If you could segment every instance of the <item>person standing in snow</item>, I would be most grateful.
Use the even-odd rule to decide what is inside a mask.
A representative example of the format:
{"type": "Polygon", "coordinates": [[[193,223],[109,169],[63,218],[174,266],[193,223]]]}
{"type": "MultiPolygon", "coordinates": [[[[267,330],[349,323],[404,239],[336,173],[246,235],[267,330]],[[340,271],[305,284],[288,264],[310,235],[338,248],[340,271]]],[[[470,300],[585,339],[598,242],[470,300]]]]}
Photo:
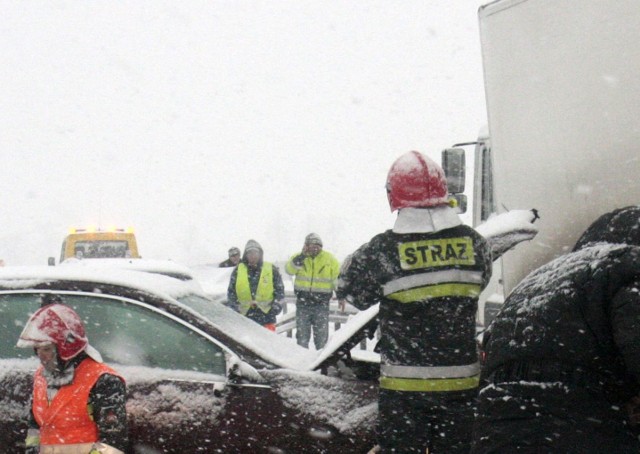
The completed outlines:
{"type": "Polygon", "coordinates": [[[284,298],[284,287],[281,275],[278,268],[271,263],[263,261],[263,249],[257,241],[249,240],[246,245],[241,262],[233,271],[231,275],[227,293],[227,297],[229,306],[257,323],[272,331],[276,331],[276,317],[282,310],[282,302],[284,298]]]}
{"type": "Polygon", "coordinates": [[[125,381],[120,374],[102,362],[99,352],[89,345],[82,322],[76,312],[61,303],[45,304],[28,319],[16,346],[24,348],[33,348],[41,363],[35,374],[31,409],[25,446],[27,454],[66,453],[116,454],[124,452],[128,446],[125,381]]]}
{"type": "Polygon", "coordinates": [[[491,274],[491,253],[487,241],[473,229],[463,224],[454,208],[450,207],[446,179],[443,171],[433,160],[413,150],[394,161],[388,174],[386,187],[391,211],[399,210],[393,229],[377,235],[353,253],[340,278],[344,286],[337,293],[361,311],[379,302],[379,320],[381,336],[378,346],[381,355],[378,433],[379,445],[382,452],[408,453],[412,452],[449,453],[468,452],[470,447],[474,400],[477,394],[480,370],[475,339],[475,319],[479,294],[489,281],[491,274]]]}
{"type": "Polygon", "coordinates": [[[323,243],[319,235],[315,233],[311,233],[306,236],[302,251],[293,255],[286,264],[285,271],[290,275],[295,276],[294,289],[296,296],[296,337],[298,345],[308,348],[312,332],[316,350],[322,349],[328,340],[329,324],[330,300],[336,288],[340,265],[336,258],[330,253],[323,250],[323,243]]]}
{"type": "Polygon", "coordinates": [[[632,206],[610,212],[597,219],[583,234],[572,251],[533,271],[511,293],[483,339],[483,349],[486,354],[482,375],[484,385],[479,396],[478,413],[474,430],[474,453],[550,452],[640,453],[640,444],[627,423],[626,403],[635,402],[640,386],[640,207],[632,206]]]}
{"type": "Polygon", "coordinates": [[[219,268],[233,267],[237,266],[240,262],[240,258],[241,253],[239,247],[231,247],[228,251],[228,259],[223,261],[219,263],[219,268]]]}

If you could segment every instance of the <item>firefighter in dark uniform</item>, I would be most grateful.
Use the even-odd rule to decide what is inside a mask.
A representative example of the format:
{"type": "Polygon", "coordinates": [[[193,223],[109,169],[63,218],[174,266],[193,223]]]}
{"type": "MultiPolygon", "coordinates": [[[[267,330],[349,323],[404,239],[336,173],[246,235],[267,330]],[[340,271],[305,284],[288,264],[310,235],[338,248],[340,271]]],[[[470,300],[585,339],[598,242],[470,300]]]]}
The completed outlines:
{"type": "Polygon", "coordinates": [[[640,442],[629,423],[637,419],[637,397],[640,385],[640,207],[632,206],[613,211],[602,216],[587,229],[570,253],[561,256],[531,273],[511,292],[483,339],[483,348],[486,354],[474,433],[474,453],[640,453],[640,442]]]}
{"type": "Polygon", "coordinates": [[[470,446],[474,399],[477,394],[480,373],[475,336],[475,320],[479,295],[491,277],[491,253],[487,241],[470,227],[463,225],[455,209],[450,206],[445,176],[441,168],[432,160],[420,153],[413,151],[401,156],[392,166],[388,174],[387,189],[391,211],[400,210],[394,228],[376,236],[353,253],[340,278],[339,298],[343,298],[361,310],[380,302],[379,317],[381,336],[378,347],[381,354],[378,435],[381,452],[407,453],[412,452],[448,453],[468,452],[470,446]]]}

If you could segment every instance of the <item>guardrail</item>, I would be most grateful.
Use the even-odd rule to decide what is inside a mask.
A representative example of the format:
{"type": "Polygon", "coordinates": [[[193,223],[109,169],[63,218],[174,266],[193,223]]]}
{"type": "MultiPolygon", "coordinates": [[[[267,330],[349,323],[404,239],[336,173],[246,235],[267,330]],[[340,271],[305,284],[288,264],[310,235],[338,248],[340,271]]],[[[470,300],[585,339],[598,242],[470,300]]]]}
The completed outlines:
{"type": "MultiPolygon", "coordinates": [[[[276,333],[284,335],[288,337],[293,337],[293,331],[296,327],[295,298],[285,298],[285,303],[283,306],[283,313],[278,318],[276,325],[276,333]]],[[[345,311],[341,311],[337,301],[331,300],[330,305],[329,318],[330,332],[339,330],[343,323],[347,322],[350,316],[360,312],[356,308],[348,304],[345,306],[345,311]]],[[[366,339],[360,343],[360,349],[367,350],[366,339]]],[[[379,337],[379,331],[376,331],[376,337],[379,337]]]]}

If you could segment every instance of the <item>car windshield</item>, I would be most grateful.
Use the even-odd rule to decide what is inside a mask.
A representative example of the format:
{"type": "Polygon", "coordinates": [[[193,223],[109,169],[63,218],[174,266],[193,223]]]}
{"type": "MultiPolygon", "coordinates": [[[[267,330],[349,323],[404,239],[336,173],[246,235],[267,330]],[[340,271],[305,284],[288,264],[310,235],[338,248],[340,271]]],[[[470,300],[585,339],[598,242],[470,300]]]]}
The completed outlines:
{"type": "Polygon", "coordinates": [[[308,369],[317,358],[317,352],[306,349],[296,344],[295,340],[285,336],[277,335],[265,329],[260,325],[236,312],[219,302],[215,302],[197,295],[190,294],[177,297],[178,301],[202,315],[215,327],[229,336],[244,347],[254,352],[264,359],[275,365],[292,369],[308,369]]]}
{"type": "Polygon", "coordinates": [[[216,317],[219,313],[213,305],[212,301],[199,295],[190,294],[182,296],[176,298],[179,302],[189,307],[210,319],[216,317]]]}

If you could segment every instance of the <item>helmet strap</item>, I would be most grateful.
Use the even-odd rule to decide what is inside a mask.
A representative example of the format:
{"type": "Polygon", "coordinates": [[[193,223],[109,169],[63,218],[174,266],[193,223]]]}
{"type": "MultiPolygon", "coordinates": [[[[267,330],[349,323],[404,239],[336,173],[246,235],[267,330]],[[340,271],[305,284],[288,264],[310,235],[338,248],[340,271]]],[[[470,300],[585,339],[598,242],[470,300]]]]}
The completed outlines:
{"type": "Polygon", "coordinates": [[[50,371],[46,369],[43,370],[43,375],[46,380],[48,389],[52,388],[56,389],[69,384],[73,381],[75,369],[75,364],[70,364],[70,362],[64,363],[58,356],[57,361],[58,365],[54,371],[50,371]]]}

